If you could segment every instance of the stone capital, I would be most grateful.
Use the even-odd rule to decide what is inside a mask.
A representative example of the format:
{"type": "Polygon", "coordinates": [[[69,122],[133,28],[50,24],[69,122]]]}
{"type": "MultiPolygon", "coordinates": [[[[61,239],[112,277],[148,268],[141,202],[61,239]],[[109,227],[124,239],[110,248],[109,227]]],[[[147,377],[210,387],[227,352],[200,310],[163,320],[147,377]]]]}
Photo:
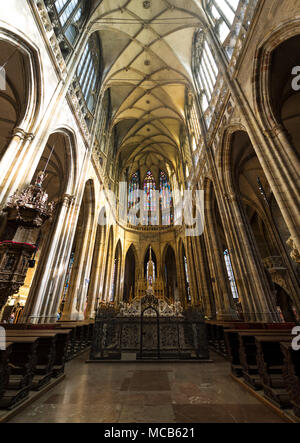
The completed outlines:
{"type": "Polygon", "coordinates": [[[63,194],[63,197],[62,195],[60,202],[61,200],[62,205],[67,206],[67,207],[71,205],[75,199],[76,198],[72,195],[68,194],[63,194]]]}
{"type": "Polygon", "coordinates": [[[32,141],[34,138],[35,137],[33,133],[28,133],[21,128],[18,128],[18,127],[13,130],[13,135],[14,137],[18,137],[22,140],[27,141],[32,141]]]}

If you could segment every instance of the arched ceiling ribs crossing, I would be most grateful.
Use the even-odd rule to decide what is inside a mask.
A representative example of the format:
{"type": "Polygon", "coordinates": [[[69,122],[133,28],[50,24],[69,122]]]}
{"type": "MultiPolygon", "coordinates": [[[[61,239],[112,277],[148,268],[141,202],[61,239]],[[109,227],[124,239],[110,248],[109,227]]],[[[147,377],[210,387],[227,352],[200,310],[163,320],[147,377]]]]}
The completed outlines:
{"type": "Polygon", "coordinates": [[[102,84],[102,91],[110,90],[112,113],[110,132],[114,129],[117,139],[116,147],[117,163],[122,171],[142,155],[149,161],[155,157],[174,167],[181,156],[180,142],[182,133],[186,129],[185,118],[185,96],[187,88],[194,89],[191,64],[193,36],[195,30],[205,26],[205,19],[200,1],[192,0],[150,0],[146,2],[142,0],[103,0],[93,13],[90,24],[93,31],[98,31],[101,38],[104,64],[102,84]]]}

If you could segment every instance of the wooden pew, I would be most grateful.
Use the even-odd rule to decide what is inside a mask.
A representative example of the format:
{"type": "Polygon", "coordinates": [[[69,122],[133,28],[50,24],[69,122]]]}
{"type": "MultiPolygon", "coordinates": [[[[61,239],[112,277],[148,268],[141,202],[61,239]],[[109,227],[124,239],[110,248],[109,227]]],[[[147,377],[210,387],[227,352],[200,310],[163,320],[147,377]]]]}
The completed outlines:
{"type": "MultiPolygon", "coordinates": [[[[49,361],[49,365],[51,362],[51,369],[50,373],[51,377],[57,378],[64,373],[65,364],[66,360],[68,343],[72,330],[70,329],[53,329],[49,330],[45,329],[39,330],[40,329],[27,330],[17,331],[13,330],[9,330],[8,333],[19,334],[23,336],[35,336],[40,337],[55,336],[53,361],[49,361]]],[[[50,345],[45,342],[45,346],[50,345]]],[[[44,362],[46,357],[44,353],[44,362]]],[[[39,364],[43,364],[41,360],[39,364]]],[[[39,346],[37,351],[39,353],[39,346]]],[[[42,339],[41,343],[44,341],[42,339]]],[[[44,349],[47,350],[47,348],[44,349]]]]}
{"type": "Polygon", "coordinates": [[[35,337],[39,338],[37,349],[37,363],[34,369],[34,375],[31,387],[32,390],[39,390],[51,381],[54,369],[54,364],[56,359],[57,339],[57,332],[54,330],[50,331],[44,330],[40,331],[20,330],[11,330],[7,331],[8,338],[15,337],[35,337]]]}
{"type": "Polygon", "coordinates": [[[34,369],[36,364],[36,350],[38,342],[38,337],[7,337],[7,342],[12,343],[9,355],[9,363],[8,363],[10,371],[8,382],[5,388],[5,390],[0,399],[0,408],[9,409],[13,408],[22,402],[28,397],[34,373],[34,369]]]}
{"type": "Polygon", "coordinates": [[[271,331],[291,330],[295,325],[291,323],[280,323],[276,324],[254,323],[231,323],[229,328],[225,328],[224,331],[225,341],[228,352],[229,359],[231,363],[231,371],[234,376],[241,377],[243,376],[243,369],[242,364],[240,360],[240,345],[239,332],[264,331],[271,331]]]}
{"type": "Polygon", "coordinates": [[[209,346],[224,357],[227,358],[229,355],[227,344],[226,345],[225,331],[234,327],[236,323],[234,322],[226,322],[210,321],[206,322],[207,331],[209,346]]]}
{"type": "Polygon", "coordinates": [[[262,382],[262,386],[264,391],[264,395],[277,406],[282,408],[286,408],[291,406],[288,393],[286,387],[283,372],[284,359],[279,342],[284,342],[291,343],[291,330],[289,333],[285,335],[281,333],[277,335],[267,336],[256,336],[255,339],[257,350],[257,360],[259,372],[262,382]]]}
{"type": "Polygon", "coordinates": [[[69,330],[69,338],[65,357],[65,361],[68,361],[75,357],[82,351],[86,349],[91,343],[93,334],[94,322],[93,320],[88,321],[79,322],[73,321],[68,321],[58,322],[51,324],[1,324],[7,330],[31,330],[35,331],[50,330],[69,330]]]}
{"type": "Polygon", "coordinates": [[[231,370],[232,374],[238,377],[243,377],[245,369],[247,366],[247,360],[245,356],[245,352],[241,352],[240,334],[244,332],[247,333],[257,332],[261,332],[262,329],[249,329],[245,327],[244,329],[239,329],[235,328],[231,329],[225,329],[224,333],[226,345],[228,352],[229,359],[231,363],[231,370]],[[242,361],[240,360],[242,356],[242,361]]]}
{"type": "Polygon", "coordinates": [[[289,396],[290,403],[292,404],[293,410],[296,416],[300,419],[300,351],[296,351],[292,349],[290,342],[281,342],[280,345],[283,356],[283,378],[285,382],[286,389],[289,396]]]}
{"type": "Polygon", "coordinates": [[[228,329],[224,331],[225,341],[228,352],[229,359],[231,364],[231,370],[232,374],[238,377],[242,377],[243,375],[242,365],[240,359],[240,346],[238,330],[234,329],[228,329]]]}
{"type": "Polygon", "coordinates": [[[9,363],[9,358],[10,354],[12,351],[12,347],[13,343],[11,342],[7,342],[6,340],[5,349],[1,350],[0,351],[0,399],[5,391],[7,384],[8,386],[10,372],[9,363]]]}
{"type": "MultiPolygon", "coordinates": [[[[240,361],[242,366],[243,376],[247,384],[256,390],[262,389],[262,380],[257,358],[258,354],[256,339],[257,336],[262,336],[273,337],[280,332],[276,331],[270,330],[253,330],[251,331],[239,331],[239,345],[240,361]]],[[[291,331],[287,330],[288,331],[280,331],[281,336],[285,336],[290,337],[291,331]]]]}
{"type": "Polygon", "coordinates": [[[73,322],[71,321],[67,322],[58,322],[57,324],[59,328],[64,329],[72,329],[72,334],[71,332],[70,340],[67,353],[67,359],[69,360],[73,358],[90,345],[92,333],[91,330],[91,322],[73,322]]]}

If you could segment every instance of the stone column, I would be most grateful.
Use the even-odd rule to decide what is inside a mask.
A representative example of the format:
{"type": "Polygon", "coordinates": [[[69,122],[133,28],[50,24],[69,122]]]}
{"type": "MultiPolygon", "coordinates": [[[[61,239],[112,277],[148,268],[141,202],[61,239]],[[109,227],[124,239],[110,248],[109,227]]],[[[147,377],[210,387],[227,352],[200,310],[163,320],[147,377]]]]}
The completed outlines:
{"type": "Polygon", "coordinates": [[[5,202],[10,194],[11,195],[17,190],[22,174],[20,170],[24,156],[30,144],[34,138],[34,135],[25,131],[21,128],[15,128],[13,134],[11,141],[4,154],[0,162],[0,175],[1,179],[0,194],[0,202],[5,202]]]}
{"type": "MultiPolygon", "coordinates": [[[[105,268],[104,261],[104,255],[105,237],[103,232],[101,232],[100,237],[96,236],[95,249],[93,262],[92,267],[91,276],[91,280],[89,288],[87,310],[86,308],[85,319],[87,320],[90,318],[95,318],[96,300],[101,298],[100,289],[100,285],[101,279],[103,272],[103,268],[105,268]]],[[[104,230],[104,227],[97,227],[101,230],[104,230]]]]}
{"type": "Polygon", "coordinates": [[[232,295],[225,266],[225,262],[221,243],[217,233],[218,229],[215,217],[211,192],[206,197],[206,226],[205,230],[209,256],[211,275],[214,282],[215,294],[215,299],[217,315],[217,319],[225,321],[228,320],[233,320],[233,312],[234,314],[232,295]]]}
{"type": "Polygon", "coordinates": [[[77,245],[75,254],[76,258],[73,266],[69,290],[67,295],[67,299],[65,304],[62,319],[65,320],[84,320],[84,310],[86,301],[86,297],[88,289],[88,281],[90,274],[91,259],[92,257],[91,250],[93,243],[93,222],[91,213],[90,212],[84,221],[84,225],[77,228],[77,235],[79,231],[77,242],[77,245]]]}
{"type": "Polygon", "coordinates": [[[44,243],[38,266],[22,316],[22,321],[34,323],[52,322],[56,321],[56,316],[59,303],[59,295],[57,291],[58,286],[63,284],[68,264],[69,255],[66,257],[66,247],[72,248],[72,244],[66,244],[66,238],[70,232],[70,221],[73,216],[73,196],[65,195],[62,200],[56,221],[44,243]]]}
{"type": "Polygon", "coordinates": [[[198,285],[200,292],[200,299],[203,306],[204,312],[208,318],[212,318],[214,314],[212,299],[213,297],[210,279],[209,271],[207,267],[207,259],[205,246],[204,239],[204,234],[200,237],[195,237],[193,240],[195,251],[197,258],[197,265],[196,274],[198,281],[198,285]]]}
{"type": "Polygon", "coordinates": [[[197,263],[194,254],[191,237],[187,237],[186,242],[186,249],[188,269],[189,287],[190,285],[191,301],[192,305],[199,305],[200,303],[200,296],[197,279],[196,275],[197,271],[197,263]]]}
{"type": "Polygon", "coordinates": [[[248,284],[249,292],[247,296],[249,307],[255,311],[246,313],[246,320],[262,321],[267,322],[279,321],[279,317],[276,308],[276,304],[269,286],[262,262],[258,252],[253,234],[248,220],[244,212],[242,205],[238,196],[234,194],[227,195],[227,215],[230,220],[231,225],[231,229],[237,249],[236,259],[240,264],[239,268],[243,271],[243,278],[248,284]]]}

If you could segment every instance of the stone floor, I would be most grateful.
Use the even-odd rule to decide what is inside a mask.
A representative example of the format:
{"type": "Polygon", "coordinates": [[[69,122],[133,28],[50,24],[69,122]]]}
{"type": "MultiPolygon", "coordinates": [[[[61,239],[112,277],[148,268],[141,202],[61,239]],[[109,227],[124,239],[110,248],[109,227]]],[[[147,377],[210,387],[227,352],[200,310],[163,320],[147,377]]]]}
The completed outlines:
{"type": "Polygon", "coordinates": [[[283,422],[280,418],[230,377],[229,372],[229,364],[217,355],[213,354],[214,363],[126,363],[84,364],[88,353],[67,364],[65,380],[13,418],[9,423],[85,423],[90,422],[119,423],[164,423],[213,423],[218,422],[233,423],[257,423],[261,422],[274,423],[283,422]]]}

